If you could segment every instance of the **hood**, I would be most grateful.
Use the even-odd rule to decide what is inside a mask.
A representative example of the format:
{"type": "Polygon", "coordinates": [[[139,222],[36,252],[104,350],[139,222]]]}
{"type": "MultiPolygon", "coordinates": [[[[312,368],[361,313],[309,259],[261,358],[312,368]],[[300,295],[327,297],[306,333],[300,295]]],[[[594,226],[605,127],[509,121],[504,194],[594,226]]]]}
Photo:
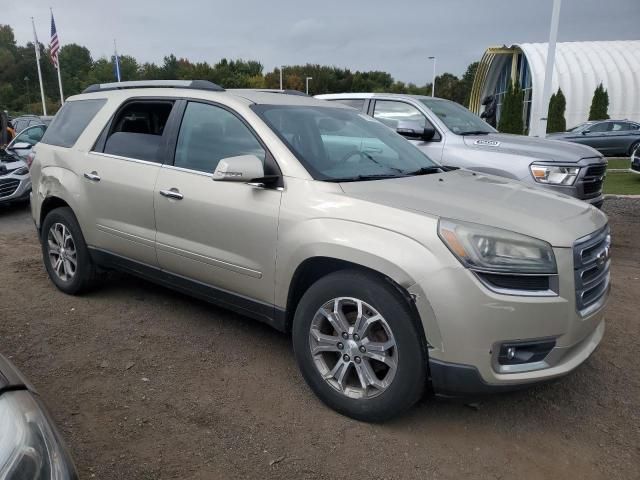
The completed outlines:
{"type": "Polygon", "coordinates": [[[7,174],[14,170],[22,167],[26,165],[25,161],[16,155],[11,154],[2,150],[0,153],[0,176],[7,174]]]}
{"type": "Polygon", "coordinates": [[[446,173],[373,181],[341,183],[342,190],[351,197],[408,211],[419,212],[436,217],[444,217],[501,228],[544,240],[557,247],[571,247],[576,240],[601,228],[607,223],[607,218],[602,212],[586,203],[564,195],[500,177],[478,174],[465,170],[457,170],[446,173]]]}
{"type": "Polygon", "coordinates": [[[542,161],[562,163],[575,163],[584,158],[602,157],[595,149],[584,145],[542,138],[518,135],[495,133],[484,135],[470,135],[464,136],[464,142],[467,147],[474,149],[518,155],[524,155],[538,159],[542,161]]]}

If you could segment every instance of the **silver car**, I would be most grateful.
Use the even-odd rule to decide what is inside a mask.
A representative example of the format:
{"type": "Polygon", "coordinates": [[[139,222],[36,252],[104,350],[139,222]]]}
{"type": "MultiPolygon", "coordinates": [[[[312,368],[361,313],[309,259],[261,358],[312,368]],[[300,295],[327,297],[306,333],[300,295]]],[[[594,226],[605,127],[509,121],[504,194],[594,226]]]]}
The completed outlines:
{"type": "Polygon", "coordinates": [[[606,170],[606,160],[598,151],[586,146],[525,136],[499,133],[491,126],[462,106],[449,100],[424,96],[392,94],[349,93],[319,95],[315,98],[344,103],[372,116],[408,138],[431,158],[445,165],[464,168],[479,172],[492,174],[521,181],[586,201],[599,208],[603,202],[602,188],[606,170]]]}
{"type": "Polygon", "coordinates": [[[11,202],[25,202],[29,200],[31,189],[31,180],[28,167],[24,159],[17,155],[5,150],[0,150],[0,204],[11,202]]]}
{"type": "Polygon", "coordinates": [[[588,358],[604,335],[604,308],[609,292],[609,229],[606,215],[587,203],[504,178],[466,170],[447,171],[379,121],[344,106],[302,96],[268,92],[228,91],[201,80],[101,84],[68,99],[33,152],[32,214],[40,233],[45,267],[54,286],[69,294],[79,294],[96,285],[104,269],[120,269],[258,319],[292,336],[295,356],[303,376],[317,396],[337,411],[362,420],[384,420],[416,403],[429,383],[437,393],[453,395],[513,389],[567,374],[588,358]]]}

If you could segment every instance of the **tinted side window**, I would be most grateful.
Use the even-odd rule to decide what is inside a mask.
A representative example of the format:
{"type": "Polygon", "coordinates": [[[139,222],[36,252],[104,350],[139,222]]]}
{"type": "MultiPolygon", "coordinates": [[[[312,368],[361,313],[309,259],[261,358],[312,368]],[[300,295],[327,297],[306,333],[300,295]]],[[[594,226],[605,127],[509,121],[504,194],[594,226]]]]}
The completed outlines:
{"type": "Polygon", "coordinates": [[[106,99],[91,99],[87,100],[78,100],[65,103],[56,115],[41,141],[42,143],[70,148],[74,145],[79,137],[93,118],[106,102],[106,99]]]}
{"type": "Polygon", "coordinates": [[[360,111],[363,109],[365,101],[364,99],[337,99],[329,101],[336,101],[340,103],[354,108],[360,111]]]}
{"type": "Polygon", "coordinates": [[[595,124],[588,128],[589,132],[605,132],[609,130],[610,130],[610,126],[609,122],[600,122],[602,123],[595,124]]]}
{"type": "Polygon", "coordinates": [[[173,101],[135,101],[127,104],[117,113],[112,122],[109,134],[105,142],[104,153],[130,158],[161,163],[162,136],[169,116],[173,107],[173,101]]]}
{"type": "MultiPolygon", "coordinates": [[[[428,126],[433,128],[433,126],[423,113],[413,106],[403,102],[384,100],[376,100],[373,117],[393,129],[396,129],[399,121],[403,121],[418,122],[423,128],[428,126]]],[[[440,136],[437,130],[432,140],[440,140],[440,136]]]]}
{"type": "Polygon", "coordinates": [[[236,156],[253,154],[264,161],[265,157],[265,151],[248,127],[235,115],[224,109],[216,106],[194,102],[190,102],[187,106],[182,121],[176,147],[174,165],[178,167],[210,173],[214,171],[220,159],[236,156]]]}

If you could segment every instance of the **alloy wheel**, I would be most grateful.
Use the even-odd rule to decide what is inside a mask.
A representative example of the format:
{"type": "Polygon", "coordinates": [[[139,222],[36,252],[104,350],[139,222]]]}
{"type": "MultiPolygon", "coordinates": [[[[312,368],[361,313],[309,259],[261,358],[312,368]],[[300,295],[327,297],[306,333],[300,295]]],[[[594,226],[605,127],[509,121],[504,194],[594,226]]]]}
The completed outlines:
{"type": "Polygon", "coordinates": [[[47,237],[49,259],[54,272],[63,281],[68,282],[73,278],[77,270],[77,252],[74,240],[68,227],[61,223],[54,223],[50,228],[47,237]]]}
{"type": "Polygon", "coordinates": [[[375,308],[360,299],[349,297],[339,297],[326,302],[316,313],[310,327],[309,336],[309,346],[315,366],[326,382],[343,395],[354,399],[371,398],[381,394],[391,385],[397,369],[398,351],[395,339],[387,321],[375,308]]]}

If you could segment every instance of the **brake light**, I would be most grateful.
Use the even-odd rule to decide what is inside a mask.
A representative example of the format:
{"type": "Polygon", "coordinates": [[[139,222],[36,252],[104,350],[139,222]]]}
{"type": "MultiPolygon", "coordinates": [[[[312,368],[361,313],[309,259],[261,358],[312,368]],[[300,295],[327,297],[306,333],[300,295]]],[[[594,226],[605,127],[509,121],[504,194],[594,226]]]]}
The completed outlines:
{"type": "Polygon", "coordinates": [[[32,151],[26,156],[25,161],[26,163],[28,168],[30,169],[35,158],[35,153],[36,152],[32,151]]]}

